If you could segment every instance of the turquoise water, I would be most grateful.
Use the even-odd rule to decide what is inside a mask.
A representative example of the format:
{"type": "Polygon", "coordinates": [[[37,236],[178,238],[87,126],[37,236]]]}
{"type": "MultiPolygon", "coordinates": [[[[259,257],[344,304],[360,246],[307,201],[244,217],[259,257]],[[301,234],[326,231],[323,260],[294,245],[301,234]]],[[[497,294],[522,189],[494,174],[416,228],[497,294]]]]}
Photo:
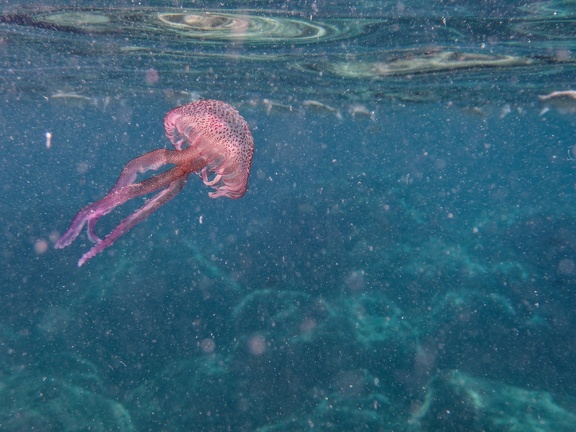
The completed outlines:
{"type": "MultiPolygon", "coordinates": [[[[574,90],[575,7],[568,2],[363,3],[288,2],[170,3],[96,2],[89,8],[58,3],[2,7],[0,18],[1,153],[0,332],[0,430],[95,431],[573,431],[576,424],[574,322],[576,274],[575,151],[576,101],[571,92],[541,99],[552,92],[574,90]],[[166,111],[200,98],[224,100],[238,109],[250,126],[256,145],[247,194],[241,200],[210,199],[200,178],[192,177],[179,195],[79,269],[76,262],[91,245],[85,233],[65,250],[52,248],[79,209],[105,196],[128,161],[154,149],[171,147],[163,132],[166,111]]],[[[136,198],[102,219],[95,228],[102,237],[144,201],[136,198]]]]}

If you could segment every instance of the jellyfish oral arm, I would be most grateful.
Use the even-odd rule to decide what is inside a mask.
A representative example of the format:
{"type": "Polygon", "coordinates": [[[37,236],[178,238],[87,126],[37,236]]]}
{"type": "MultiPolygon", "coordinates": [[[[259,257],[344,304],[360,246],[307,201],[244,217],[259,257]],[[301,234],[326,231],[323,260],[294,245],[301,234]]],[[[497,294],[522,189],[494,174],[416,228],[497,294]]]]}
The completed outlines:
{"type": "Polygon", "coordinates": [[[178,194],[186,183],[190,174],[190,172],[177,178],[173,181],[164,189],[149,200],[135,212],[126,218],[111,232],[105,238],[94,245],[88,252],[84,254],[78,262],[78,267],[82,266],[85,262],[113,244],[118,238],[137,224],[145,219],[151,214],[178,194]]]}
{"type": "Polygon", "coordinates": [[[123,234],[171,199],[181,190],[191,173],[202,169],[206,164],[191,148],[180,151],[175,150],[159,149],[138,157],[127,164],[115,185],[104,198],[83,208],[74,218],[69,228],[55,244],[56,249],[63,248],[71,244],[80,233],[84,225],[88,224],[88,238],[97,244],[79,260],[79,266],[92,257],[101,252],[123,234]],[[94,229],[96,223],[100,218],[131,199],[154,192],[160,189],[164,189],[153,197],[133,214],[122,221],[105,239],[101,240],[95,233],[94,229]],[[133,183],[138,173],[160,168],[167,164],[178,165],[162,173],[149,178],[139,183],[133,183]]]}
{"type": "Polygon", "coordinates": [[[132,184],[136,179],[137,175],[150,170],[157,170],[167,164],[179,165],[184,164],[189,160],[195,160],[199,159],[198,155],[191,148],[184,151],[178,151],[163,149],[158,149],[147,153],[130,161],[124,168],[121,174],[113,188],[108,192],[110,193],[125,186],[132,184]]]}

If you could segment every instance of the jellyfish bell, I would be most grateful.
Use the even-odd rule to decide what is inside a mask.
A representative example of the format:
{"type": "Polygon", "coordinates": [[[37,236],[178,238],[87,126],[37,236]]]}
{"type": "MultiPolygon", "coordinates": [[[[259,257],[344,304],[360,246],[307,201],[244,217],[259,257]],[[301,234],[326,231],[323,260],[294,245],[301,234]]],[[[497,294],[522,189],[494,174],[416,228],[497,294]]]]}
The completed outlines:
{"type": "Polygon", "coordinates": [[[233,107],[218,101],[201,101],[203,109],[199,110],[198,103],[193,103],[172,109],[167,113],[164,122],[167,137],[173,144],[177,150],[193,147],[200,157],[206,162],[206,166],[198,173],[206,185],[217,190],[208,194],[213,198],[224,196],[235,199],[240,198],[245,194],[253,153],[253,139],[247,123],[233,107]],[[208,178],[213,174],[213,179],[208,178]]]}

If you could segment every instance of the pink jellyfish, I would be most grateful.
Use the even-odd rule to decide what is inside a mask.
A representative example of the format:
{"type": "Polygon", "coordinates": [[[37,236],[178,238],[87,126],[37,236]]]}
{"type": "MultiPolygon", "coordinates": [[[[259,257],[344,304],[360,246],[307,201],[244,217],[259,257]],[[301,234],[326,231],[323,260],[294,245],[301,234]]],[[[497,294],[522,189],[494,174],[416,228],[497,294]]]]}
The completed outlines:
{"type": "Polygon", "coordinates": [[[252,160],[254,144],[252,136],[247,123],[237,110],[226,103],[214,100],[202,100],[169,110],[164,119],[165,134],[177,150],[157,149],[132,160],[125,166],[117,182],[104,198],[85,207],[77,213],[68,229],[55,244],[56,249],[64,248],[72,243],[86,223],[88,238],[96,244],[77,262],[81,266],[88,260],[110,246],[122,235],[177,195],[186,183],[191,173],[196,172],[207,186],[216,190],[208,194],[212,198],[223,196],[235,199],[241,198],[245,194],[252,160]],[[102,240],[96,235],[94,230],[97,220],[128,200],[160,190],[135,212],[121,221],[119,225],[102,240]],[[176,166],[135,184],[138,173],[143,173],[149,170],[157,170],[168,164],[176,166]]]}

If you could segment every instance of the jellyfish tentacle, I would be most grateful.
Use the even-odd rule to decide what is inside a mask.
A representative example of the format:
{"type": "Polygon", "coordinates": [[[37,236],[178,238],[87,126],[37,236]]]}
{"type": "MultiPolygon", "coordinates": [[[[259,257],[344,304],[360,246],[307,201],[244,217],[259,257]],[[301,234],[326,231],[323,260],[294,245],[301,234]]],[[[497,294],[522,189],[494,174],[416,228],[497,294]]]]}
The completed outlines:
{"type": "MultiPolygon", "coordinates": [[[[108,192],[107,196],[116,192],[124,187],[130,186],[134,186],[134,181],[138,173],[143,173],[149,170],[156,170],[168,164],[176,164],[184,171],[196,171],[202,168],[205,164],[193,149],[187,149],[180,151],[161,149],[153,151],[132,160],[126,165],[114,187],[108,192]],[[161,162],[157,162],[160,158],[161,162]]],[[[118,203],[106,213],[98,214],[94,214],[87,220],[87,232],[89,240],[94,243],[99,243],[102,239],[95,234],[95,225],[100,218],[122,203],[118,203]]],[[[149,187],[152,187],[152,180],[162,182],[162,176],[170,170],[137,184],[144,185],[148,183],[149,187]]],[[[81,230],[83,226],[80,226],[78,233],[70,239],[70,242],[74,240],[81,230]]],[[[144,192],[139,195],[147,194],[149,192],[144,192]]],[[[99,203],[95,203],[91,205],[94,206],[99,203]]],[[[62,248],[68,245],[63,244],[62,248]]]]}
{"type": "Polygon", "coordinates": [[[89,240],[93,243],[97,243],[101,241],[100,237],[96,235],[95,230],[95,225],[99,218],[92,218],[94,219],[89,219],[87,222],[87,233],[89,240]]]}
{"type": "Polygon", "coordinates": [[[171,183],[164,189],[149,200],[135,212],[121,221],[119,225],[115,228],[102,240],[93,246],[88,252],[84,254],[78,262],[80,268],[85,262],[110,246],[121,236],[126,232],[145,219],[151,214],[178,194],[186,183],[191,173],[186,174],[181,175],[171,183]]]}
{"type": "Polygon", "coordinates": [[[126,186],[133,184],[138,174],[151,170],[159,169],[166,164],[168,159],[172,159],[170,153],[176,151],[165,149],[158,149],[147,153],[130,161],[123,169],[116,183],[109,191],[105,198],[97,202],[84,207],[74,218],[65,234],[60,237],[54,246],[58,249],[64,248],[73,242],[81,232],[85,224],[89,224],[87,230],[90,241],[97,243],[102,240],[95,234],[94,227],[99,218],[110,212],[115,206],[109,208],[107,212],[95,211],[96,208],[101,207],[102,203],[114,193],[126,186]]]}
{"type": "Polygon", "coordinates": [[[105,197],[98,201],[85,207],[75,217],[66,233],[56,242],[55,247],[59,249],[68,246],[80,233],[84,225],[88,223],[88,235],[90,239],[95,242],[100,242],[99,238],[95,233],[94,228],[97,221],[103,216],[109,213],[118,206],[123,204],[129,200],[155,191],[169,185],[183,175],[202,168],[203,161],[202,160],[192,161],[187,165],[177,166],[162,173],[152,177],[139,183],[133,183],[108,193],[105,197]]]}
{"type": "Polygon", "coordinates": [[[68,229],[58,240],[55,244],[55,248],[60,249],[65,247],[71,244],[77,237],[88,220],[90,209],[93,205],[89,205],[76,214],[70,225],[68,229]]]}
{"type": "Polygon", "coordinates": [[[193,148],[187,148],[184,150],[179,150],[159,149],[149,152],[130,161],[123,169],[118,179],[115,184],[109,192],[110,193],[134,183],[138,175],[146,172],[150,170],[157,170],[168,164],[179,164],[184,160],[190,159],[191,160],[195,159],[198,155],[193,148]]]}
{"type": "Polygon", "coordinates": [[[200,176],[202,179],[205,185],[209,186],[213,186],[219,182],[221,180],[222,176],[221,174],[217,174],[212,180],[209,179],[205,169],[203,169],[200,176]]]}

